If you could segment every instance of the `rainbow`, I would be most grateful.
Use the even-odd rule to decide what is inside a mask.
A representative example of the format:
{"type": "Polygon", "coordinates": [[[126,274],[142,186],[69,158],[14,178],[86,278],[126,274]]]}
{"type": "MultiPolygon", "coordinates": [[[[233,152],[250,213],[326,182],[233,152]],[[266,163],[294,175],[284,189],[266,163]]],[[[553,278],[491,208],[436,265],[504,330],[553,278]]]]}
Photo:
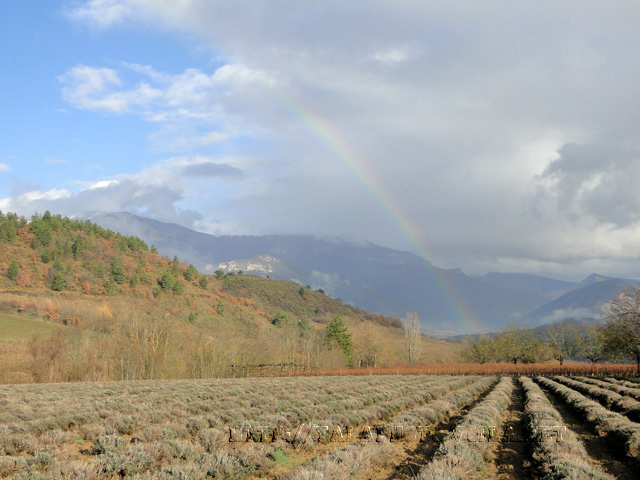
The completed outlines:
{"type": "MultiPolygon", "coordinates": [[[[316,143],[337,162],[338,166],[379,206],[389,223],[413,251],[425,259],[429,258],[427,246],[407,211],[400,206],[398,202],[363,158],[327,119],[321,117],[291,97],[276,91],[273,96],[275,106],[285,118],[291,119],[316,143]]],[[[438,288],[452,315],[458,323],[457,327],[462,330],[480,331],[477,320],[471,312],[465,299],[456,294],[448,283],[438,271],[434,269],[434,283],[438,288]]]]}

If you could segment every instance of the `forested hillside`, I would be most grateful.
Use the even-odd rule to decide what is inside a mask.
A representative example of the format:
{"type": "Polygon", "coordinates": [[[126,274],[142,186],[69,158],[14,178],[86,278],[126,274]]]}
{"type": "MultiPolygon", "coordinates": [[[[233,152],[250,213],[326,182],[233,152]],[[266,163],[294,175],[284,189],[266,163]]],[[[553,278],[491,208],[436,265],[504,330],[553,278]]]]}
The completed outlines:
{"type": "MultiPolygon", "coordinates": [[[[137,237],[120,235],[86,221],[73,220],[45,212],[28,220],[11,213],[0,215],[0,381],[6,382],[205,377],[271,373],[349,366],[379,366],[408,361],[405,332],[399,319],[366,313],[309,287],[279,280],[236,274],[203,275],[194,266],[181,263],[178,258],[163,257],[137,237]]],[[[445,362],[456,358],[459,347],[446,342],[420,337],[418,361],[445,362]]]]}

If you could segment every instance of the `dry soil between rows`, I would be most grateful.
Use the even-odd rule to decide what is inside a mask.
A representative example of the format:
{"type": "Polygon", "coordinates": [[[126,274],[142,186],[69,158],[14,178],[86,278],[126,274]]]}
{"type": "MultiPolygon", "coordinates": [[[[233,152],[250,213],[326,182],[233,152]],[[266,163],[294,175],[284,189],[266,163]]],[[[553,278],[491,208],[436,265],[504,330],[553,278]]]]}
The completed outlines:
{"type": "Polygon", "coordinates": [[[512,392],[509,404],[503,418],[503,424],[498,438],[491,445],[490,454],[492,461],[487,463],[487,473],[486,478],[502,480],[528,480],[532,478],[530,455],[530,446],[523,422],[524,408],[524,392],[520,383],[514,379],[515,387],[512,392]]]}

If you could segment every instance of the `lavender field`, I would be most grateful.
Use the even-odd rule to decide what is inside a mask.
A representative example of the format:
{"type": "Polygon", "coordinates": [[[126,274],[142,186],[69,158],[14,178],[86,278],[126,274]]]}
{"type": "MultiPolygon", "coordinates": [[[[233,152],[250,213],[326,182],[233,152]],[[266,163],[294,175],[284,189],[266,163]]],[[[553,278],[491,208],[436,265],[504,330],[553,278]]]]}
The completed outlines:
{"type": "Polygon", "coordinates": [[[605,378],[553,377],[389,375],[385,376],[349,376],[52,384],[0,386],[0,477],[18,479],[151,479],[260,478],[301,479],[394,478],[631,478],[640,458],[640,424],[636,423],[640,391],[635,383],[605,378]]]}

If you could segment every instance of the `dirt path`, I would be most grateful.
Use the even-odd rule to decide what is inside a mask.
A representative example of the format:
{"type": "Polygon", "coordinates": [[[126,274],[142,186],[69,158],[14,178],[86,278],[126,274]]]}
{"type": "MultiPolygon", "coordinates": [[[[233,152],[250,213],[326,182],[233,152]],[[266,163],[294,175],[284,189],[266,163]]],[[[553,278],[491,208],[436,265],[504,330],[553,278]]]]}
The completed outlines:
{"type": "Polygon", "coordinates": [[[506,410],[499,439],[491,444],[490,456],[493,461],[487,463],[487,478],[502,480],[527,480],[532,478],[530,455],[530,444],[526,441],[527,437],[523,423],[524,401],[524,392],[521,385],[514,379],[515,387],[512,393],[509,405],[506,410]]]}
{"type": "Polygon", "coordinates": [[[640,462],[635,461],[625,456],[623,452],[611,446],[605,437],[601,437],[578,415],[573,412],[563,403],[547,390],[543,389],[544,393],[561,416],[565,425],[574,432],[584,445],[587,452],[595,465],[606,472],[612,475],[618,480],[637,480],[640,470],[640,462]]]}

